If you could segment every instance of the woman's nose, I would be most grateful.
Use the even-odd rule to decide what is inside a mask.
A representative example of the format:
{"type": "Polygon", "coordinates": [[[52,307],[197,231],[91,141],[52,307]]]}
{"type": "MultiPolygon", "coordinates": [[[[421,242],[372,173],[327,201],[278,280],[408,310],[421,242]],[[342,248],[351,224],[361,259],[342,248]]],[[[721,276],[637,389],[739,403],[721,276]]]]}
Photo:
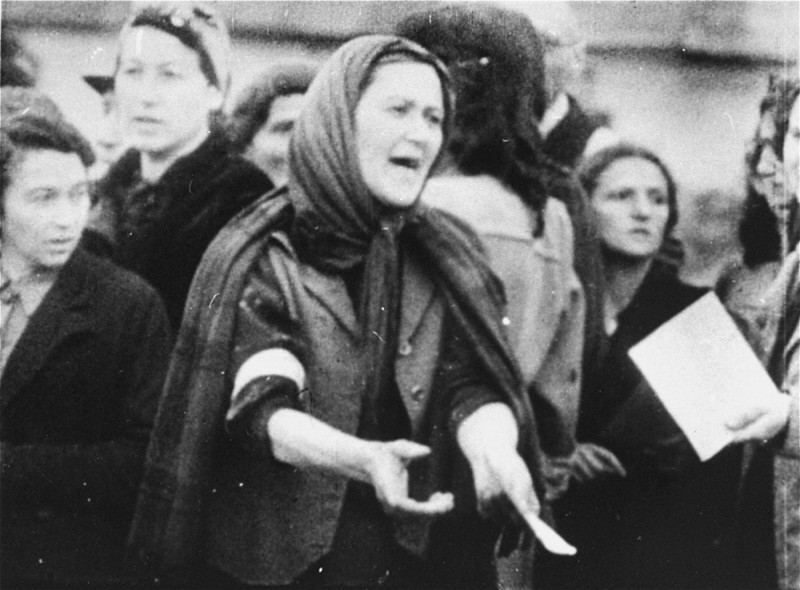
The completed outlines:
{"type": "Polygon", "coordinates": [[[427,144],[435,141],[441,132],[441,128],[431,122],[423,115],[411,117],[409,123],[406,133],[406,137],[410,140],[420,144],[427,144]]]}
{"type": "Polygon", "coordinates": [[[652,213],[652,204],[649,197],[645,194],[638,192],[633,200],[633,214],[638,218],[649,218],[652,213]]]}
{"type": "Polygon", "coordinates": [[[136,81],[134,89],[136,98],[143,103],[152,103],[157,101],[160,91],[159,85],[155,75],[147,73],[145,73],[136,81]]]}

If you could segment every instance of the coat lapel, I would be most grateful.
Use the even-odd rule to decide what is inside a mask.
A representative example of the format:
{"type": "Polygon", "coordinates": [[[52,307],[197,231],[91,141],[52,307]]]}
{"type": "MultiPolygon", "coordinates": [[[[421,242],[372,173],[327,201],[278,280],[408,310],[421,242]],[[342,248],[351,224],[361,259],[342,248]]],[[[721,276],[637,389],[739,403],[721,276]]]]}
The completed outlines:
{"type": "Polygon", "coordinates": [[[405,257],[401,285],[403,291],[401,301],[401,314],[399,340],[400,346],[411,341],[419,327],[426,311],[430,306],[434,298],[434,284],[424,273],[422,268],[409,257],[405,257]]]}
{"type": "Polygon", "coordinates": [[[309,294],[320,302],[341,325],[353,336],[359,336],[359,328],[352,302],[347,292],[345,284],[341,277],[324,274],[307,265],[300,265],[300,276],[304,286],[309,294]]]}
{"type": "Polygon", "coordinates": [[[43,368],[50,355],[66,338],[75,333],[94,329],[96,321],[89,312],[92,288],[86,280],[87,262],[84,253],[78,250],[62,270],[53,286],[34,313],[9,358],[0,382],[0,408],[5,408],[43,368]]]}

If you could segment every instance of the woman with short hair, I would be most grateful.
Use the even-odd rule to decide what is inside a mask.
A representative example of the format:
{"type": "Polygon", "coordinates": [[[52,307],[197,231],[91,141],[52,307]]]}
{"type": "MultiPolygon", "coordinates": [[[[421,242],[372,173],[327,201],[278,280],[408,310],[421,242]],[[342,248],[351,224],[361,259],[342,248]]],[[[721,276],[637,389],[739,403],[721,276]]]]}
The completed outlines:
{"type": "Polygon", "coordinates": [[[275,62],[263,71],[240,93],[228,119],[227,131],[234,149],[258,166],[270,179],[275,186],[284,185],[288,179],[288,148],[294,123],[302,109],[305,92],[316,74],[317,64],[309,60],[288,59],[275,62]]]}

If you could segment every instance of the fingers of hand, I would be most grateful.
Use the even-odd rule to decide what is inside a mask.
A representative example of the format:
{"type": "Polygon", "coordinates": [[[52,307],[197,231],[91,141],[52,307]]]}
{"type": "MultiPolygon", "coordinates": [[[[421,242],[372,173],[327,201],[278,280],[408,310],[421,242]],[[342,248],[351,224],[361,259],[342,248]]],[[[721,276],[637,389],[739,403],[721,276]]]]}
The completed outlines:
{"type": "Polygon", "coordinates": [[[386,444],[387,449],[399,458],[403,459],[407,462],[428,456],[431,452],[430,447],[406,440],[396,440],[386,444]]]}
{"type": "Polygon", "coordinates": [[[600,446],[596,447],[598,461],[603,465],[604,471],[617,474],[623,477],[626,477],[626,472],[623,466],[617,457],[609,450],[600,446]]]}
{"type": "Polygon", "coordinates": [[[427,501],[422,501],[415,500],[407,496],[395,498],[391,505],[383,505],[388,514],[408,514],[433,516],[443,514],[453,509],[454,503],[454,499],[452,493],[434,492],[427,501]]]}
{"type": "Polygon", "coordinates": [[[756,407],[742,408],[737,411],[726,419],[725,424],[728,429],[734,432],[746,429],[749,426],[763,416],[766,411],[766,407],[758,406],[756,407]]]}
{"type": "Polygon", "coordinates": [[[774,395],[764,399],[758,406],[745,409],[727,420],[726,424],[732,434],[733,442],[740,442],[750,440],[758,440],[765,441],[774,437],[785,427],[789,418],[790,404],[790,396],[782,395],[774,395]]]}
{"type": "Polygon", "coordinates": [[[527,522],[536,537],[545,549],[551,553],[559,555],[576,555],[577,549],[568,543],[549,526],[535,515],[529,515],[524,515],[527,522]]]}
{"type": "Polygon", "coordinates": [[[613,453],[607,449],[588,443],[580,445],[575,454],[573,466],[573,471],[575,479],[580,483],[584,483],[604,474],[616,474],[625,477],[627,473],[621,463],[613,453]]]}

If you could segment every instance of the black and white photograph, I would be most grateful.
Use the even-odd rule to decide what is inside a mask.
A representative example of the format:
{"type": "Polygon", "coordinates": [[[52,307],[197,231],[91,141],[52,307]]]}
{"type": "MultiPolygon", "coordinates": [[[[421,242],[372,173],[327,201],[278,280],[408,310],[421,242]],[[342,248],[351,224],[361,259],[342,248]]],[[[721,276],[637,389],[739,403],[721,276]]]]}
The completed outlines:
{"type": "Polygon", "coordinates": [[[0,22],[0,589],[87,590],[283,588],[554,590],[800,590],[800,0],[1,0],[0,22]]]}

